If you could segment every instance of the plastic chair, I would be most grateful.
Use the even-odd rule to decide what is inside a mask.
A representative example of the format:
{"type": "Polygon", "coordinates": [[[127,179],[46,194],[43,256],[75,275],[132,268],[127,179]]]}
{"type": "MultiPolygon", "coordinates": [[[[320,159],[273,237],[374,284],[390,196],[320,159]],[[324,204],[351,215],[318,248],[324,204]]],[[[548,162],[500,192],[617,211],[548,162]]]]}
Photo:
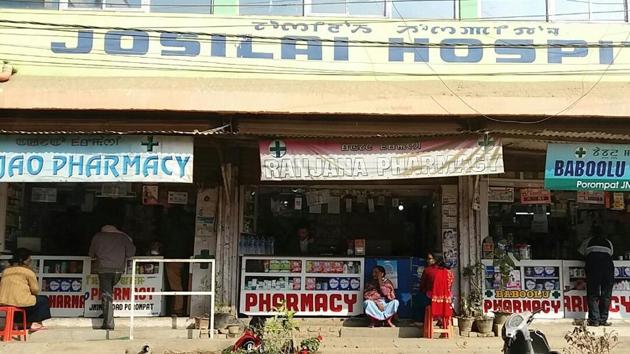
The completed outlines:
{"type": "Polygon", "coordinates": [[[453,330],[452,317],[446,317],[442,318],[442,326],[434,328],[433,323],[434,319],[432,313],[432,308],[431,304],[426,306],[425,311],[423,330],[423,337],[431,339],[433,338],[434,333],[445,334],[446,338],[454,338],[453,330]]]}
{"type": "Polygon", "coordinates": [[[27,341],[28,332],[26,318],[26,310],[12,306],[0,306],[0,312],[5,312],[5,320],[4,329],[0,333],[1,338],[2,336],[2,341],[7,342],[11,341],[14,336],[18,336],[19,341],[21,336],[24,336],[24,341],[27,341]],[[18,323],[14,323],[14,316],[19,313],[22,315],[22,329],[16,329],[15,326],[18,323]]]}

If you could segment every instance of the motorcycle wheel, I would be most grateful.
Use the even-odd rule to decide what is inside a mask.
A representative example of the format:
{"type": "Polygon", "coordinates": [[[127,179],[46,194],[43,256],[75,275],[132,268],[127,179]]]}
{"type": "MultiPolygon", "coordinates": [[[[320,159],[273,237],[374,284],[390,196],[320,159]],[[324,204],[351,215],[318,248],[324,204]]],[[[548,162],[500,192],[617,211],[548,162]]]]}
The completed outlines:
{"type": "Polygon", "coordinates": [[[240,349],[244,350],[248,353],[253,353],[257,352],[256,347],[256,343],[252,340],[248,340],[244,342],[243,342],[241,346],[238,348],[235,349],[240,349]]]}

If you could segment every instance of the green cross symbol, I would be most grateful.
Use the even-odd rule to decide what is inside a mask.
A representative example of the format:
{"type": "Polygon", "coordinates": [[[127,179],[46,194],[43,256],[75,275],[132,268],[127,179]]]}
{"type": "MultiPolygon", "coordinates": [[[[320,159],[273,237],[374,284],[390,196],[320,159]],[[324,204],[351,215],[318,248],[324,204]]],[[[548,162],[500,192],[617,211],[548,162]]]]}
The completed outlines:
{"type": "Polygon", "coordinates": [[[492,290],[487,290],[485,293],[486,297],[492,297],[494,295],[492,290]]]}
{"type": "Polygon", "coordinates": [[[270,145],[269,150],[274,157],[279,158],[283,157],[286,153],[287,149],[285,145],[281,141],[277,140],[276,140],[270,145]]]}
{"type": "Polygon", "coordinates": [[[160,142],[154,142],[153,140],[153,136],[148,136],[146,142],[141,142],[142,147],[143,146],[146,146],[147,150],[147,152],[151,152],[153,151],[153,147],[161,145],[158,143],[160,142]]]}
{"type": "Polygon", "coordinates": [[[488,134],[484,135],[483,139],[480,139],[478,143],[479,146],[486,147],[493,146],[495,142],[494,141],[488,134]]]}
{"type": "Polygon", "coordinates": [[[558,299],[560,297],[560,293],[558,291],[554,291],[552,294],[552,296],[556,299],[558,299]]]}
{"type": "Polygon", "coordinates": [[[582,158],[587,154],[587,152],[583,147],[579,147],[575,152],[575,156],[581,159],[582,158]]]}

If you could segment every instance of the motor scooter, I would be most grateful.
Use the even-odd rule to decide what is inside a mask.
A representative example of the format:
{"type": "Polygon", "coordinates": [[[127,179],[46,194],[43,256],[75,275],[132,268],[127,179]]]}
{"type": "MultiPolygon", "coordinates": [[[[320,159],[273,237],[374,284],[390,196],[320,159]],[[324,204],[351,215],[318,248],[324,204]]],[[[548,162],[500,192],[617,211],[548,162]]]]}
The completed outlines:
{"type": "Polygon", "coordinates": [[[535,315],[542,310],[539,309],[533,312],[514,313],[508,317],[502,328],[502,338],[504,342],[503,351],[506,354],[560,354],[551,350],[545,335],[541,331],[535,330],[530,330],[529,327],[533,320],[535,315]]]}

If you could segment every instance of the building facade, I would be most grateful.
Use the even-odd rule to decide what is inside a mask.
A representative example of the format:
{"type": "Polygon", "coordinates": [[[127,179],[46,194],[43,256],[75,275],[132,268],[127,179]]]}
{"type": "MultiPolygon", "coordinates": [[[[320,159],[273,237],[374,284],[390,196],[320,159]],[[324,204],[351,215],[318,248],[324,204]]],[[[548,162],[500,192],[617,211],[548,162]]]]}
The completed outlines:
{"type": "MultiPolygon", "coordinates": [[[[459,1],[381,1],[133,0],[13,0],[0,3],[0,60],[4,62],[0,86],[0,128],[6,141],[51,136],[86,136],[187,137],[194,148],[193,182],[184,188],[160,187],[160,192],[189,192],[187,204],[194,213],[191,257],[217,257],[219,304],[243,313],[247,266],[239,256],[252,254],[244,234],[254,234],[261,239],[283,235],[307,220],[322,241],[375,239],[374,257],[420,257],[429,249],[448,251],[458,272],[482,259],[482,242],[490,236],[494,243],[510,235],[526,244],[535,244],[542,236],[577,230],[586,216],[572,221],[570,204],[583,205],[574,194],[535,204],[516,200],[531,191],[543,189],[547,143],[626,143],[630,136],[627,98],[630,63],[627,1],[509,1],[487,0],[459,1]],[[417,178],[341,181],[333,177],[302,180],[261,181],[263,155],[269,152],[261,141],[285,143],[300,141],[350,145],[404,144],[416,141],[500,141],[504,173],[430,175],[417,178]],[[386,230],[394,223],[405,223],[409,228],[394,231],[412,240],[386,243],[395,236],[369,236],[371,230],[386,230]],[[383,225],[369,224],[360,234],[340,235],[358,228],[350,214],[366,219],[377,213],[383,225]],[[405,207],[405,202],[418,208],[418,219],[403,219],[384,206],[405,207]],[[327,190],[324,212],[305,200],[327,190]],[[568,211],[559,223],[551,214],[556,199],[568,211]],[[278,230],[269,219],[283,219],[287,226],[278,230]],[[495,196],[502,187],[513,198],[495,196]]],[[[38,220],[36,210],[17,217],[5,216],[5,249],[17,247],[19,238],[43,238],[21,227],[21,220],[38,220]]],[[[4,176],[5,209],[10,210],[16,194],[11,183],[25,183],[27,199],[43,180],[4,176]]],[[[533,249],[535,258],[571,261],[573,241],[554,251],[533,249]]],[[[161,179],[138,178],[128,193],[140,196],[145,186],[167,182],[161,179]]],[[[65,216],[72,205],[82,208],[86,202],[83,191],[78,201],[61,203],[65,216]]],[[[45,242],[40,247],[42,253],[62,253],[45,242]]],[[[626,229],[623,215],[614,215],[621,231],[626,229]]],[[[462,278],[457,292],[465,295],[468,287],[462,278]]],[[[86,185],[74,185],[68,193],[89,189],[86,185]]],[[[193,312],[203,312],[204,302],[195,302],[193,312]]],[[[489,309],[502,300],[491,294],[489,309]]],[[[166,193],[156,204],[169,204],[166,193]]],[[[199,287],[208,280],[192,277],[199,287]]],[[[143,243],[156,237],[148,231],[143,243]]],[[[525,267],[519,279],[526,283],[525,267]]],[[[127,182],[111,178],[102,182],[127,182]]],[[[52,183],[74,182],[51,179],[52,183]]]]}

